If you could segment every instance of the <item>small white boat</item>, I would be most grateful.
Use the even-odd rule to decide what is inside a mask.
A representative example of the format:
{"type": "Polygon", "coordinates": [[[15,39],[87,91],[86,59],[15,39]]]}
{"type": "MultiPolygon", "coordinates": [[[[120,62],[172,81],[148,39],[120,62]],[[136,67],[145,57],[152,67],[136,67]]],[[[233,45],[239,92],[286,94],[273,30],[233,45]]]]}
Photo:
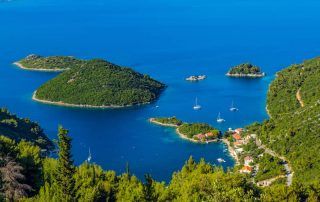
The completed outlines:
{"type": "Polygon", "coordinates": [[[225,159],[219,158],[216,160],[220,163],[223,163],[227,161],[223,160],[225,159]]]}
{"type": "Polygon", "coordinates": [[[217,118],[217,122],[220,123],[224,122],[225,120],[221,118],[220,113],[220,111],[217,118]]]}
{"type": "Polygon", "coordinates": [[[186,78],[187,81],[198,81],[206,79],[206,75],[198,75],[196,76],[191,76],[186,78]]]}
{"type": "Polygon", "coordinates": [[[234,112],[239,110],[238,109],[238,108],[235,107],[233,101],[232,104],[230,108],[230,111],[234,112]]]}
{"type": "Polygon", "coordinates": [[[197,98],[196,97],[196,101],[194,106],[193,107],[194,110],[200,110],[201,109],[201,105],[198,104],[197,98]]]}
{"type": "Polygon", "coordinates": [[[87,160],[87,161],[89,164],[92,158],[90,148],[89,149],[89,154],[87,160]]]}

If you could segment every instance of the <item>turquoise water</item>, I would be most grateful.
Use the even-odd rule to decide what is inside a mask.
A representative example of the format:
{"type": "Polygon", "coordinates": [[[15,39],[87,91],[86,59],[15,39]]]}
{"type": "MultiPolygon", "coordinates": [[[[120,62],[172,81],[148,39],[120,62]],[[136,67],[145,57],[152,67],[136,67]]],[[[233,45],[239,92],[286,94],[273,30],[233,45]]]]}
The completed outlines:
{"type": "Polygon", "coordinates": [[[179,170],[191,154],[197,159],[203,157],[213,164],[217,164],[216,158],[224,158],[227,162],[222,164],[225,168],[234,164],[233,160],[228,154],[223,152],[225,146],[220,144],[197,145],[181,139],[170,129],[149,124],[147,118],[158,116],[176,116],[184,121],[193,122],[207,122],[224,131],[229,127],[240,127],[253,122],[266,119],[265,100],[268,86],[275,72],[292,63],[297,63],[320,54],[319,1],[276,1],[232,0],[228,1],[210,0],[197,1],[193,0],[134,1],[126,0],[84,0],[80,1],[60,0],[18,0],[0,3],[0,105],[7,107],[14,113],[38,121],[51,138],[56,138],[57,126],[60,124],[69,129],[73,140],[73,153],[76,164],[82,163],[87,157],[90,146],[94,161],[107,169],[114,169],[119,173],[123,172],[127,161],[133,173],[142,178],[144,173],[150,173],[158,180],[169,180],[173,171],[179,170]],[[17,68],[11,63],[31,53],[46,55],[71,55],[86,59],[99,57],[129,67],[151,76],[169,85],[160,98],[150,105],[114,110],[100,110],[68,108],[40,104],[31,100],[32,92],[41,84],[54,77],[57,73],[29,72],[17,68]],[[234,79],[223,76],[229,67],[243,62],[251,62],[262,67],[268,76],[262,79],[234,79]],[[193,74],[205,74],[209,77],[200,83],[187,83],[184,78],[193,74]],[[204,109],[196,112],[192,109],[196,96],[204,109]],[[232,114],[228,109],[233,101],[240,110],[232,114]],[[219,111],[226,122],[218,125],[215,120],[219,111]]]}

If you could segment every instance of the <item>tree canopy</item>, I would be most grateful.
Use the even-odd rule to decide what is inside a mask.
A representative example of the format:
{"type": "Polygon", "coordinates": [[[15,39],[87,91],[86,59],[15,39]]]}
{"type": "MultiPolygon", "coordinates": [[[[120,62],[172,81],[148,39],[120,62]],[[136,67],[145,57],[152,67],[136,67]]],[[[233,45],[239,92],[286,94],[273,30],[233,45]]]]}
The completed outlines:
{"type": "Polygon", "coordinates": [[[147,75],[140,74],[129,68],[125,68],[100,59],[95,59],[84,62],[81,66],[72,68],[60,74],[37,89],[35,96],[37,99],[54,102],[79,105],[104,106],[122,106],[148,103],[154,100],[159,96],[165,85],[151,78],[147,75]]]}

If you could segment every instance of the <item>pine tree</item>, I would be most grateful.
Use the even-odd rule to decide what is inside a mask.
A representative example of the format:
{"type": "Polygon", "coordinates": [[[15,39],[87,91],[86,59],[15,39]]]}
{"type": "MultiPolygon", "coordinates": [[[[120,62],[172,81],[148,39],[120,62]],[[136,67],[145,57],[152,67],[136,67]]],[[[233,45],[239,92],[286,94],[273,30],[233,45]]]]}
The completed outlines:
{"type": "Polygon", "coordinates": [[[58,136],[59,156],[57,170],[57,179],[56,179],[60,196],[61,196],[64,201],[73,201],[75,197],[75,189],[74,191],[75,183],[74,177],[75,169],[73,163],[71,151],[71,139],[68,135],[68,130],[67,130],[60,126],[59,129],[58,136]]]}

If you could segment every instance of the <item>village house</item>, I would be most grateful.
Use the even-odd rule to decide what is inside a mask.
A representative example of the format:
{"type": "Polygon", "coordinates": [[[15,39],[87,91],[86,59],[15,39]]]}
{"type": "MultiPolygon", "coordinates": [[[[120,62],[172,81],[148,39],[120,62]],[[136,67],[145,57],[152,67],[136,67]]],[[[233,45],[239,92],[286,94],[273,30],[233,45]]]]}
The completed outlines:
{"type": "Polygon", "coordinates": [[[252,164],[254,160],[252,156],[246,156],[244,159],[244,165],[246,166],[250,166],[251,162],[252,164]]]}
{"type": "Polygon", "coordinates": [[[202,134],[198,134],[193,136],[194,139],[198,139],[198,140],[202,141],[206,140],[206,135],[202,134]]]}
{"type": "Polygon", "coordinates": [[[241,135],[241,133],[245,130],[242,128],[238,128],[234,130],[234,132],[240,135],[241,135]]]}
{"type": "Polygon", "coordinates": [[[239,172],[242,173],[248,173],[248,174],[252,172],[253,168],[252,170],[252,167],[248,166],[243,166],[245,167],[241,168],[239,172]]]}
{"type": "Polygon", "coordinates": [[[234,140],[237,141],[242,139],[240,135],[237,133],[235,133],[232,135],[234,140]]]}
{"type": "Polygon", "coordinates": [[[242,146],[242,142],[241,141],[237,141],[233,143],[235,148],[236,146],[237,148],[241,146],[242,146]]]}
{"type": "Polygon", "coordinates": [[[211,138],[215,135],[211,132],[209,132],[204,135],[208,138],[211,138]]]}
{"type": "Polygon", "coordinates": [[[250,141],[252,137],[249,135],[247,135],[244,139],[244,144],[250,143],[248,142],[250,141]]]}

